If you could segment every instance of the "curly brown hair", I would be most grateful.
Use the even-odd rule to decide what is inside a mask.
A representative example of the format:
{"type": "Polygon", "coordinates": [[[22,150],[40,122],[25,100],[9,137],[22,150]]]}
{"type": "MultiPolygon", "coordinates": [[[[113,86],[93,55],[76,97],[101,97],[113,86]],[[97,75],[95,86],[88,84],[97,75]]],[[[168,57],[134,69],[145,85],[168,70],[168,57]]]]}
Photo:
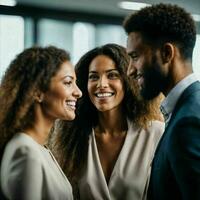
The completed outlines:
{"type": "Polygon", "coordinates": [[[117,70],[119,71],[123,81],[125,91],[125,95],[123,101],[123,112],[127,118],[128,118],[134,123],[143,128],[145,128],[151,120],[161,119],[161,116],[159,110],[160,101],[145,102],[137,97],[139,93],[138,88],[134,79],[131,85],[127,76],[126,73],[130,60],[130,58],[126,52],[125,48],[116,44],[109,44],[96,48],[86,53],[79,61],[76,65],[77,85],[81,90],[83,94],[82,98],[78,100],[77,111],[76,119],[72,122],[65,122],[59,126],[59,131],[58,144],[56,149],[58,154],[58,159],[64,171],[73,184],[77,179],[85,165],[87,158],[89,136],[92,132],[92,128],[96,126],[98,122],[98,117],[96,108],[92,103],[89,97],[87,87],[88,80],[89,66],[93,59],[99,55],[103,55],[107,56],[115,62],[117,70]]]}
{"type": "Polygon", "coordinates": [[[191,59],[196,39],[196,32],[195,23],[191,15],[182,8],[176,5],[166,4],[161,3],[146,7],[132,14],[125,19],[123,25],[128,35],[132,32],[140,32],[145,40],[153,45],[153,46],[158,45],[162,45],[162,43],[168,42],[175,43],[179,48],[182,54],[183,58],[187,59],[191,59]]]}
{"type": "Polygon", "coordinates": [[[1,82],[0,89],[0,106],[1,110],[0,115],[0,147],[1,157],[6,144],[11,139],[13,135],[22,130],[30,125],[34,118],[33,106],[34,104],[34,98],[33,98],[35,91],[39,90],[43,92],[47,91],[50,83],[51,78],[53,77],[60,67],[63,62],[70,60],[69,54],[63,50],[52,46],[43,48],[41,47],[33,47],[25,50],[21,53],[12,61],[5,74],[1,82]]]}

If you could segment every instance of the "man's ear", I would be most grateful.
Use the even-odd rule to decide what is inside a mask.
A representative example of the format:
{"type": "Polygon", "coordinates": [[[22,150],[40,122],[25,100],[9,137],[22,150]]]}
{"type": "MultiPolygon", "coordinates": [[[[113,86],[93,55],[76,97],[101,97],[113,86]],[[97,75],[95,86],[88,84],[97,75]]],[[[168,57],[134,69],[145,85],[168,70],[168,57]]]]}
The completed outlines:
{"type": "Polygon", "coordinates": [[[170,61],[174,58],[175,52],[175,46],[171,43],[165,43],[162,48],[161,51],[161,56],[164,64],[165,63],[172,62],[170,61]]]}
{"type": "Polygon", "coordinates": [[[39,103],[41,103],[42,102],[44,97],[44,93],[40,91],[35,91],[34,96],[34,100],[39,103]]]}

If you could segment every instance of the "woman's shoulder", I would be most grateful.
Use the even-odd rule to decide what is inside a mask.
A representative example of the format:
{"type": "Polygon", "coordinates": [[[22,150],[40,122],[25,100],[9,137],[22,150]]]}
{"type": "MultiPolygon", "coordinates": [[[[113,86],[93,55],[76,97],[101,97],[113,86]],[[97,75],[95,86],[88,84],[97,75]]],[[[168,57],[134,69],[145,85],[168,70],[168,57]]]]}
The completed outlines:
{"type": "Polygon", "coordinates": [[[14,160],[23,158],[35,160],[35,161],[39,159],[38,155],[39,151],[39,147],[37,143],[29,136],[23,133],[17,133],[8,143],[5,148],[3,156],[3,158],[10,160],[14,160]]]}
{"type": "MultiPolygon", "coordinates": [[[[7,188],[10,188],[9,184],[19,183],[19,187],[20,185],[20,181],[23,180],[18,178],[18,177],[22,177],[26,175],[27,172],[31,175],[35,174],[40,175],[41,170],[42,164],[42,160],[37,150],[37,147],[28,135],[19,133],[20,134],[17,133],[8,143],[4,151],[1,163],[0,177],[1,181],[1,187],[2,187],[5,194],[9,194],[10,190],[7,188]]],[[[17,185],[14,186],[17,188],[17,185]]]]}
{"type": "Polygon", "coordinates": [[[154,131],[163,133],[165,128],[165,123],[161,121],[157,120],[155,120],[149,121],[149,122],[146,127],[142,127],[134,123],[132,123],[129,119],[128,122],[128,126],[130,129],[141,130],[145,131],[146,129],[146,132],[153,132],[151,131],[156,132],[154,131]]]}
{"type": "Polygon", "coordinates": [[[145,137],[145,138],[154,139],[152,140],[156,139],[155,140],[159,139],[162,135],[164,131],[165,127],[165,126],[164,122],[156,120],[151,120],[153,121],[150,121],[146,127],[137,126],[137,125],[133,123],[129,124],[129,129],[130,129],[134,132],[136,132],[141,135],[145,137]]]}
{"type": "Polygon", "coordinates": [[[152,138],[152,140],[153,140],[157,143],[160,139],[164,132],[165,128],[165,123],[157,120],[152,120],[154,121],[149,122],[149,124],[146,130],[146,131],[150,138],[152,138]]]}
{"type": "Polygon", "coordinates": [[[151,128],[155,128],[159,129],[164,130],[165,126],[165,123],[161,121],[155,120],[151,120],[153,121],[149,122],[149,126],[147,127],[151,128]]]}
{"type": "Polygon", "coordinates": [[[152,132],[154,132],[156,134],[162,135],[164,131],[165,127],[165,123],[157,120],[152,120],[154,121],[150,121],[148,126],[147,127],[147,131],[151,133],[152,132]]]}

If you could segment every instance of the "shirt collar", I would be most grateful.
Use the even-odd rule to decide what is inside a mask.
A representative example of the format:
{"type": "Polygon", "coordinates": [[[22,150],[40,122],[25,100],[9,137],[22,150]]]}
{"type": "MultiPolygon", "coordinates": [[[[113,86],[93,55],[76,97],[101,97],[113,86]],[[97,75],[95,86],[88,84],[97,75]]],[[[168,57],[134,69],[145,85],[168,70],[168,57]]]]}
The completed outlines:
{"type": "Polygon", "coordinates": [[[193,72],[192,74],[191,74],[187,76],[175,85],[175,86],[168,94],[164,100],[161,104],[161,111],[163,114],[166,121],[166,119],[170,120],[167,118],[171,117],[171,114],[174,109],[177,102],[179,98],[183,92],[187,87],[193,83],[198,80],[193,72]]]}

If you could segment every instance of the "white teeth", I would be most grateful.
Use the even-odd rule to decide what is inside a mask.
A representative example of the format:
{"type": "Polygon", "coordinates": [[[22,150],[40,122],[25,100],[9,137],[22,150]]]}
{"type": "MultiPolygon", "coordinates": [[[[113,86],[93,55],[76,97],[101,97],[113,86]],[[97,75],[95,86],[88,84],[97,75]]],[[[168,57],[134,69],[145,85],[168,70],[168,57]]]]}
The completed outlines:
{"type": "Polygon", "coordinates": [[[96,96],[99,97],[109,97],[113,95],[114,94],[110,93],[106,92],[108,93],[97,93],[96,96]]]}
{"type": "Polygon", "coordinates": [[[70,106],[75,106],[77,104],[73,101],[67,101],[66,104],[70,106]]]}

